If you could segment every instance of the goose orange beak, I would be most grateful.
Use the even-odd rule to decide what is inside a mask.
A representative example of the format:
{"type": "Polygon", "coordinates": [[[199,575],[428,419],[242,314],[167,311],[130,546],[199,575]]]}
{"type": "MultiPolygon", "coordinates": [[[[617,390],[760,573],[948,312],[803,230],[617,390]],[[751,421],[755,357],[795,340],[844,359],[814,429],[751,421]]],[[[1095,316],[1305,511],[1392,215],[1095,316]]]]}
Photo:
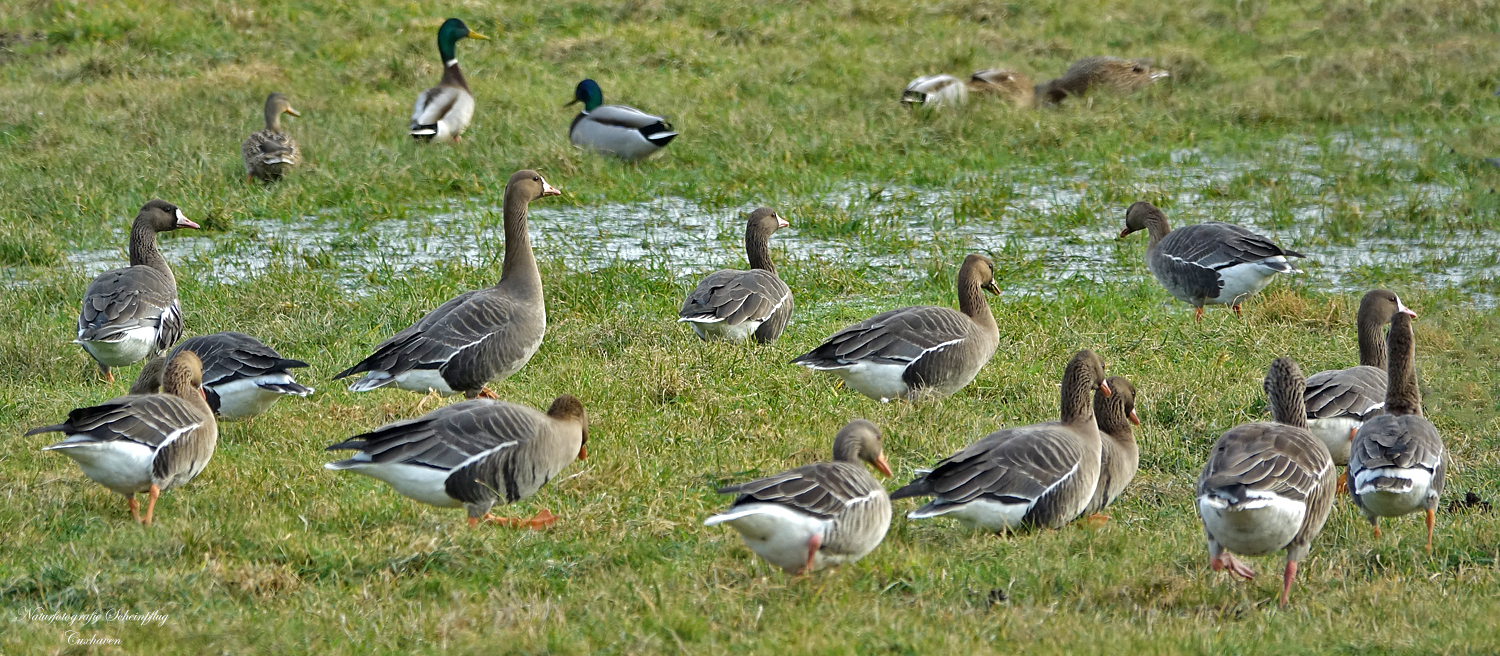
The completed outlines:
{"type": "Polygon", "coordinates": [[[1132,424],[1139,426],[1141,423],[1134,409],[1132,409],[1128,415],[1128,418],[1132,424]]]}
{"type": "Polygon", "coordinates": [[[561,193],[558,189],[543,181],[544,187],[542,194],[543,197],[549,196],[560,195],[561,193]]]}
{"type": "Polygon", "coordinates": [[[1112,397],[1113,393],[1109,386],[1106,382],[1101,382],[1099,388],[1106,398],[1112,397]]]}
{"type": "Polygon", "coordinates": [[[874,464],[877,469],[886,477],[891,477],[893,474],[889,464],[883,453],[878,456],[874,464]]]}
{"type": "Polygon", "coordinates": [[[578,455],[578,460],[583,460],[587,458],[587,454],[586,445],[581,445],[578,455]]]}

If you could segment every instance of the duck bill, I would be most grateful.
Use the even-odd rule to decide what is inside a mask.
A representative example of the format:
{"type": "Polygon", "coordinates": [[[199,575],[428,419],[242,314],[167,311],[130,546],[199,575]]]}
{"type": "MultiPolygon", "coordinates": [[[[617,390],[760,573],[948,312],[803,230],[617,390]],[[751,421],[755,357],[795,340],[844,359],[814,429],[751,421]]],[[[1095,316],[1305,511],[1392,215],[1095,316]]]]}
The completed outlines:
{"type": "Polygon", "coordinates": [[[558,189],[543,181],[544,188],[542,193],[542,197],[559,195],[562,193],[558,189]]]}
{"type": "Polygon", "coordinates": [[[285,108],[284,112],[295,117],[299,117],[301,116],[300,112],[289,106],[285,108]]]}
{"type": "Polygon", "coordinates": [[[579,99],[575,98],[574,99],[564,104],[562,107],[566,108],[581,102],[579,99]]]}
{"type": "Polygon", "coordinates": [[[490,40],[490,37],[484,35],[475,31],[470,30],[467,36],[472,39],[485,40],[490,40]]]}
{"type": "Polygon", "coordinates": [[[1129,421],[1133,424],[1139,426],[1141,423],[1134,409],[1129,412],[1128,417],[1129,421]]]}
{"type": "Polygon", "coordinates": [[[181,228],[189,228],[196,229],[200,228],[200,225],[188,219],[179,208],[176,212],[176,227],[181,228]]]}
{"type": "Polygon", "coordinates": [[[1101,382],[1099,386],[1099,390],[1104,394],[1105,398],[1109,398],[1113,396],[1113,393],[1109,386],[1106,382],[1101,382]]]}
{"type": "Polygon", "coordinates": [[[894,476],[887,460],[883,453],[878,456],[874,464],[878,471],[880,471],[883,476],[888,478],[894,476]]]}

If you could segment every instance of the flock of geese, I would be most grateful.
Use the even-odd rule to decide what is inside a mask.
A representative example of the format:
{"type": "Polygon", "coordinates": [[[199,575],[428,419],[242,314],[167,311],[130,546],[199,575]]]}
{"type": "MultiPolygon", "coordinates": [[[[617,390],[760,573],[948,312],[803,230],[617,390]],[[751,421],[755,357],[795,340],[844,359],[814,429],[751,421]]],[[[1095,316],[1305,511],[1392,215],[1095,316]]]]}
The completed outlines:
{"type": "MultiPolygon", "coordinates": [[[[1127,489],[1137,470],[1135,387],[1124,376],[1107,377],[1099,354],[1081,349],[1065,366],[1057,421],[1000,429],[961,449],[890,494],[861,462],[890,477],[879,427],[861,418],[847,423],[833,441],[832,459],[719,490],[736,498],[705,525],[729,524],[766,561],[796,575],[857,560],[879,546],[890,525],[893,499],[928,499],[906,515],[912,520],[948,517],[981,530],[1005,533],[1095,518],[1127,489]]],[[[527,519],[494,516],[491,509],[531,497],[588,450],[589,420],[583,402],[570,395],[558,396],[545,412],[500,400],[488,386],[522,370],[544,340],[547,322],[542,280],[527,232],[529,204],[560,192],[533,170],[512,174],[503,193],[504,259],[498,284],[451,298],[338,374],[356,393],[394,386],[431,397],[463,394],[467,399],[327,446],[353,455],[324,466],[374,477],[421,504],[465,510],[470,527],[483,522],[541,530],[558,519],[546,508],[527,519]]],[[[1412,311],[1390,290],[1366,293],[1358,312],[1359,366],[1304,377],[1295,362],[1283,356],[1271,363],[1264,385],[1273,420],[1232,428],[1214,444],[1196,488],[1196,504],[1206,533],[1211,567],[1249,578],[1254,572],[1236,557],[1287,551],[1281,602],[1286,603],[1298,563],[1309,551],[1343,486],[1380,535],[1378,519],[1425,511],[1428,550],[1447,457],[1440,435],[1423,416],[1415,373],[1412,311]]],[[[153,199],[139,210],[129,236],[130,266],[102,273],[85,290],[75,338],[111,382],[114,368],[147,361],[126,396],[71,411],[65,421],[26,433],[63,433],[62,441],[44,448],[71,457],[89,478],[126,498],[133,518],[150,525],[159,494],[193,480],[210,462],[217,442],[217,421],[262,414],[280,397],[314,392],[294,379],[292,370],[307,366],[240,332],[225,332],[182,339],[183,313],[171,268],[157,246],[157,233],[198,226],[173,204],[153,199]],[[142,515],[136,495],[149,495],[142,515]]],[[[948,397],[968,385],[996,352],[1000,331],[983,292],[997,293],[992,260],[974,253],[962,261],[956,280],[958,308],[919,305],[886,311],[837,332],[792,363],[834,375],[850,388],[881,402],[948,397]]],[[[1206,305],[1239,306],[1302,256],[1240,226],[1211,222],[1172,229],[1161,209],[1139,201],[1128,208],[1121,236],[1148,231],[1147,266],[1163,287],[1201,316],[1206,305]]],[[[794,313],[793,291],[777,276],[768,241],[789,222],[768,207],[750,213],[744,237],[750,269],[713,272],[687,295],[677,317],[704,340],[774,342],[794,313]]],[[[626,107],[604,106],[598,85],[586,79],[574,95],[585,107],[570,129],[574,142],[630,159],[675,137],[663,120],[626,107]]],[[[437,33],[445,68],[441,85],[418,97],[411,135],[430,141],[457,141],[474,110],[453,52],[458,38],[485,38],[450,18],[437,33]]],[[[295,146],[278,130],[281,113],[297,115],[283,95],[273,94],[266,103],[266,130],[246,140],[243,151],[250,176],[277,177],[297,159],[295,146]]]]}

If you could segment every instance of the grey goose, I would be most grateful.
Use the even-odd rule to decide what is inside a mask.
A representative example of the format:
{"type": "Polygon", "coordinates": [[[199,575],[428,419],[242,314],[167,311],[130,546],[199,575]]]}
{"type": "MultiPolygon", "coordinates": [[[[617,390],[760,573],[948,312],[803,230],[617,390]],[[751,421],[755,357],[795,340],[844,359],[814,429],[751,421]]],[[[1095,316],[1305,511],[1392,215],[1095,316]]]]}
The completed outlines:
{"type": "Polygon", "coordinates": [[[1400,312],[1393,317],[1387,338],[1390,358],[1384,415],[1372,418],[1361,425],[1352,442],[1347,471],[1348,487],[1355,503],[1374,527],[1376,536],[1380,537],[1379,518],[1400,516],[1425,510],[1427,533],[1426,549],[1431,550],[1436,508],[1444,487],[1447,453],[1441,437],[1434,426],[1423,415],[1415,365],[1415,348],[1411,316],[1400,312]]]}
{"type": "Polygon", "coordinates": [[[219,419],[236,419],[262,414],[277,400],[286,395],[305,397],[315,390],[295,382],[290,369],[308,367],[306,362],[281,357],[273,348],[246,334],[229,331],[193,337],[183,340],[164,357],[154,358],[147,363],[130,389],[130,394],[152,394],[160,389],[164,363],[181,351],[191,351],[199,357],[202,364],[202,386],[206,401],[219,419]]]}
{"type": "Polygon", "coordinates": [[[983,255],[971,254],[963,261],[956,282],[960,310],[933,306],[907,307],[882,313],[839,331],[811,351],[794,359],[792,363],[836,375],[851,387],[865,395],[882,401],[951,395],[969,384],[993,355],[999,342],[998,327],[982,292],[1000,293],[993,280],[993,263],[983,255]]]}
{"type": "Polygon", "coordinates": [[[720,488],[718,493],[738,495],[730,508],[705,520],[705,527],[726,524],[738,531],[751,550],[771,564],[791,574],[807,574],[826,567],[855,562],[875,549],[883,540],[891,520],[891,502],[883,486],[862,466],[861,461],[871,464],[887,477],[892,473],[883,453],[881,432],[872,422],[856,418],[839,431],[833,446],[833,461],[806,465],[767,478],[720,488]]]}
{"type": "Polygon", "coordinates": [[[893,493],[890,498],[935,497],[932,501],[907,514],[909,520],[948,516],[970,527],[997,532],[1036,527],[1059,528],[1079,517],[1087,509],[1096,492],[1100,474],[1102,440],[1095,419],[1091,397],[1095,390],[1109,397],[1113,392],[1105,381],[1103,361],[1092,350],[1080,350],[1068,362],[1061,383],[1060,420],[995,431],[936,464],[934,468],[893,493]]]}
{"type": "Polygon", "coordinates": [[[438,49],[443,68],[443,74],[438,86],[426,90],[417,97],[410,123],[409,135],[419,141],[458,143],[474,114],[475,103],[456,57],[456,44],[460,39],[469,38],[487,40],[487,36],[472,30],[460,19],[450,17],[441,25],[437,34],[438,49]]]}
{"type": "Polygon", "coordinates": [[[163,376],[164,394],[130,395],[114,398],[100,405],[72,410],[64,422],[29,430],[26,435],[61,431],[66,439],[43,449],[58,452],[74,460],[89,478],[126,498],[134,520],[151,525],[156,501],[161,493],[191,481],[205,468],[216,450],[217,423],[201,393],[201,361],[189,350],[175,355],[167,364],[163,376]],[[137,493],[149,494],[144,518],[139,512],[137,493]]]}
{"type": "Polygon", "coordinates": [[[1206,533],[1212,570],[1225,570],[1249,580],[1256,573],[1232,555],[1260,556],[1286,549],[1286,560],[1280,604],[1286,606],[1299,561],[1309,552],[1312,541],[1318,536],[1332,507],[1335,481],[1334,465],[1326,447],[1306,430],[1303,390],[1305,383],[1297,364],[1288,358],[1279,358],[1272,362],[1263,384],[1274,423],[1245,423],[1224,433],[1212,449],[1196,487],[1196,505],[1206,533]]]}
{"type": "MultiPolygon", "coordinates": [[[[1329,450],[1335,464],[1340,466],[1347,465],[1352,437],[1364,421],[1385,412],[1387,352],[1383,329],[1398,312],[1416,318],[1416,313],[1404,305],[1396,294],[1388,290],[1378,289],[1366,293],[1362,299],[1356,321],[1360,365],[1352,368],[1319,372],[1307,378],[1305,400],[1309,431],[1321,440],[1329,450]]],[[[1345,480],[1341,477],[1338,482],[1342,488],[1345,480]]]]}
{"type": "Polygon", "coordinates": [[[334,376],[335,380],[361,373],[366,374],[349,386],[350,391],[363,392],[389,385],[419,393],[433,392],[445,396],[460,393],[471,399],[483,394],[495,398],[485,385],[504,379],[521,369],[539,348],[546,330],[546,314],[541,278],[527,232],[527,212],[530,201],[560,193],[533,170],[521,170],[510,176],[504,195],[505,252],[500,280],[495,286],[458,295],[424,316],[421,320],[378,345],[372,355],[334,376]]]}
{"type": "Polygon", "coordinates": [[[287,114],[300,117],[300,113],[293,109],[288,99],[282,93],[272,93],[266,98],[264,110],[265,129],[251,134],[242,144],[242,156],[249,180],[259,179],[268,181],[280,179],[288,168],[300,163],[300,153],[297,143],[284,132],[281,125],[281,114],[287,114]]]}
{"type": "Polygon", "coordinates": [[[790,289],[778,276],[770,256],[768,242],[773,232],[790,224],[771,209],[762,207],[751,213],[746,225],[745,244],[750,270],[721,270],[708,275],[686,298],[679,312],[679,322],[688,322],[699,337],[706,340],[742,341],[751,338],[760,343],[772,343],[779,337],[788,324],[794,305],[790,289]]]}
{"type": "Polygon", "coordinates": [[[132,225],[129,244],[129,267],[103,272],[87,286],[81,306],[75,341],[95,360],[102,375],[110,382],[115,381],[111,368],[130,365],[168,348],[180,338],[183,330],[183,317],[172,270],[158,248],[157,233],[184,228],[199,228],[198,224],[188,219],[179,208],[158,198],[147,202],[139,211],[132,225]]]}
{"type": "Polygon", "coordinates": [[[441,407],[419,418],[395,422],[328,447],[328,451],[347,450],[358,451],[352,458],[325,464],[328,470],[348,470],[383,481],[407,498],[436,507],[466,509],[469,527],[476,527],[481,521],[515,527],[546,528],[558,518],[545,508],[528,520],[492,516],[489,511],[497,504],[507,504],[529,498],[576,459],[587,458],[588,420],[580,400],[567,394],[557,397],[545,414],[526,406],[487,399],[477,399],[441,407]]]}
{"type": "Polygon", "coordinates": [[[1148,269],[1171,295],[1195,308],[1195,319],[1201,321],[1204,305],[1228,305],[1240,314],[1240,304],[1266,286],[1277,273],[1300,273],[1289,261],[1289,257],[1303,258],[1302,254],[1281,248],[1267,238],[1239,226],[1220,222],[1209,222],[1172,229],[1162,211],[1150,203],[1142,201],[1133,204],[1127,209],[1126,226],[1120,233],[1121,238],[1140,230],[1148,230],[1149,238],[1146,259],[1148,269]]]}
{"type": "Polygon", "coordinates": [[[1101,434],[1101,461],[1098,481],[1094,494],[1084,512],[1085,515],[1097,515],[1119,498],[1137,473],[1139,464],[1139,448],[1134,436],[1132,425],[1140,425],[1135,409],[1135,388],[1129,380],[1119,375],[1107,378],[1104,385],[1093,394],[1093,406],[1096,423],[1101,434]]]}
{"type": "Polygon", "coordinates": [[[593,79],[584,79],[575,88],[574,100],[566,104],[583,104],[583,110],[573,119],[569,129],[569,139],[574,146],[617,157],[625,161],[643,160],[664,148],[679,135],[664,117],[649,114],[630,106],[620,105],[603,105],[603,91],[593,79]]]}
{"type": "Polygon", "coordinates": [[[1128,60],[1115,57],[1097,56],[1083,59],[1073,63],[1061,77],[1039,84],[1034,91],[1037,105],[1056,105],[1071,97],[1081,97],[1092,91],[1105,90],[1123,95],[1136,92],[1169,75],[1168,71],[1153,66],[1149,59],[1128,60]]]}

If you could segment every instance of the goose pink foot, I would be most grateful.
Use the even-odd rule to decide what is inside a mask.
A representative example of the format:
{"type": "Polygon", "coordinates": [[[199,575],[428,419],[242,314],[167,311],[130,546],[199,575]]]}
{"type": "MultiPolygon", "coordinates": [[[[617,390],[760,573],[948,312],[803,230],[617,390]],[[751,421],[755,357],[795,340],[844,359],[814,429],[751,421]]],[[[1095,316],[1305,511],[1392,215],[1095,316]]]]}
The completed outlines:
{"type": "Polygon", "coordinates": [[[1210,564],[1213,571],[1219,571],[1227,569],[1232,573],[1248,580],[1254,578],[1255,572],[1242,562],[1226,551],[1219,556],[1211,559],[1210,564]]]}

